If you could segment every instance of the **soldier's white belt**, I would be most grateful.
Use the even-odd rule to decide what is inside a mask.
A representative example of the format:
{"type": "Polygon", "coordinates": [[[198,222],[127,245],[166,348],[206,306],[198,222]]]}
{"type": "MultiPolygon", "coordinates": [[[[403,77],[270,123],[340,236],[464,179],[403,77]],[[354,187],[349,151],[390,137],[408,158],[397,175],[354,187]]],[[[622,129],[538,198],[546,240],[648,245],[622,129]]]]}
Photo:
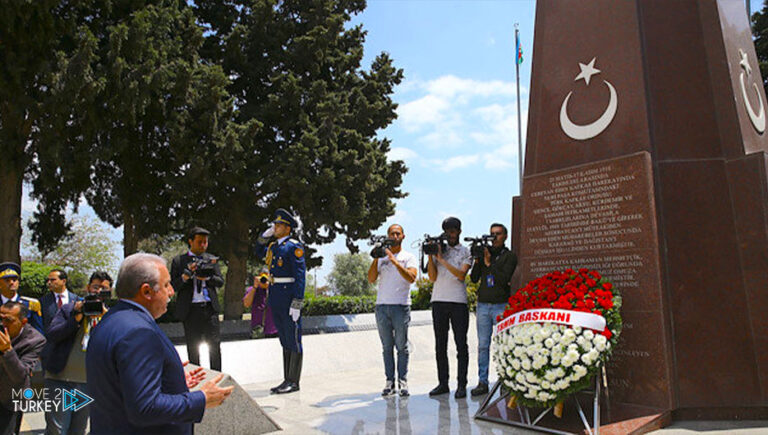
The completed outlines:
{"type": "Polygon", "coordinates": [[[289,283],[293,283],[295,282],[295,278],[289,277],[272,277],[272,283],[283,284],[289,283]]]}

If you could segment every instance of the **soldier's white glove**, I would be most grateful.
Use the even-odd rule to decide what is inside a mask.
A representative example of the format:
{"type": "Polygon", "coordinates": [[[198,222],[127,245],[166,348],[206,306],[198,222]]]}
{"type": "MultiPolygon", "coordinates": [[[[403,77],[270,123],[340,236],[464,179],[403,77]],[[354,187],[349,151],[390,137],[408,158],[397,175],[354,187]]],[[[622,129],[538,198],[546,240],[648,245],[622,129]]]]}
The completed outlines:
{"type": "Polygon", "coordinates": [[[289,316],[294,320],[292,321],[296,322],[300,319],[301,308],[303,304],[303,300],[299,299],[293,299],[291,305],[289,309],[289,316]]]}
{"type": "Polygon", "coordinates": [[[263,245],[267,244],[267,243],[274,234],[274,226],[271,226],[271,227],[264,231],[258,238],[258,242],[263,245]]]}

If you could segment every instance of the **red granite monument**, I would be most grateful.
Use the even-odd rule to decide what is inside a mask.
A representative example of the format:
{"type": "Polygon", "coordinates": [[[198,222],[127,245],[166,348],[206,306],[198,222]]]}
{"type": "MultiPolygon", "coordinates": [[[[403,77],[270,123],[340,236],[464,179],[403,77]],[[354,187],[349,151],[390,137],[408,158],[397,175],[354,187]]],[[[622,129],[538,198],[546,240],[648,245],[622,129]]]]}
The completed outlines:
{"type": "Polygon", "coordinates": [[[520,258],[520,279],[523,283],[555,269],[586,267],[598,269],[623,292],[624,339],[613,355],[608,372],[608,395],[602,421],[619,432],[644,431],[664,425],[671,419],[768,419],[768,153],[765,104],[766,98],[743,1],[735,0],[617,1],[607,0],[539,0],[537,5],[527,141],[522,196],[514,201],[513,243],[520,258]]]}

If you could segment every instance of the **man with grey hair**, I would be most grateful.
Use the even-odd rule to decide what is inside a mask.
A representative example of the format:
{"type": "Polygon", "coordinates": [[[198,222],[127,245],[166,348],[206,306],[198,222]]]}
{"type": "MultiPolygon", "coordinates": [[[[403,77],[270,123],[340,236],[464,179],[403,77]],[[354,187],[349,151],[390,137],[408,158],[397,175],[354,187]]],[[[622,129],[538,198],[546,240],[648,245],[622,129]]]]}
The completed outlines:
{"type": "Polygon", "coordinates": [[[86,356],[88,391],[94,400],[91,410],[91,434],[149,433],[192,434],[194,423],[201,421],[205,409],[219,406],[235,387],[221,388],[217,385],[223,374],[202,385],[199,391],[189,392],[182,363],[172,344],[155,322],[167,309],[168,303],[174,292],[164,259],[155,255],[139,253],[131,255],[123,261],[117,279],[116,292],[120,300],[102,319],[92,333],[86,356]]]}

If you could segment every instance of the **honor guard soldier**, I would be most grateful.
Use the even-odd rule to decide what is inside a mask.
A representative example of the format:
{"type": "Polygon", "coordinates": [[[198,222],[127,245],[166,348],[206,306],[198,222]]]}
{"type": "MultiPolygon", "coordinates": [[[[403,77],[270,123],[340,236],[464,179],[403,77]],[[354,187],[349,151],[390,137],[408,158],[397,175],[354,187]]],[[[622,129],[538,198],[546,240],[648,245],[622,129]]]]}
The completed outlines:
{"type": "Polygon", "coordinates": [[[41,305],[38,299],[28,297],[20,296],[18,292],[20,280],[21,268],[18,264],[11,262],[0,263],[0,296],[2,304],[11,301],[18,302],[24,305],[28,310],[28,323],[36,329],[42,334],[45,334],[42,318],[41,305]]]}
{"type": "Polygon", "coordinates": [[[258,239],[257,252],[259,256],[265,258],[265,263],[269,268],[271,285],[268,297],[268,303],[272,310],[274,321],[283,350],[284,374],[284,382],[271,389],[272,393],[280,394],[298,391],[302,365],[303,351],[301,341],[301,311],[305,288],[305,263],[303,247],[299,241],[290,237],[292,231],[297,225],[296,219],[285,209],[277,209],[272,227],[264,232],[258,239]]]}

